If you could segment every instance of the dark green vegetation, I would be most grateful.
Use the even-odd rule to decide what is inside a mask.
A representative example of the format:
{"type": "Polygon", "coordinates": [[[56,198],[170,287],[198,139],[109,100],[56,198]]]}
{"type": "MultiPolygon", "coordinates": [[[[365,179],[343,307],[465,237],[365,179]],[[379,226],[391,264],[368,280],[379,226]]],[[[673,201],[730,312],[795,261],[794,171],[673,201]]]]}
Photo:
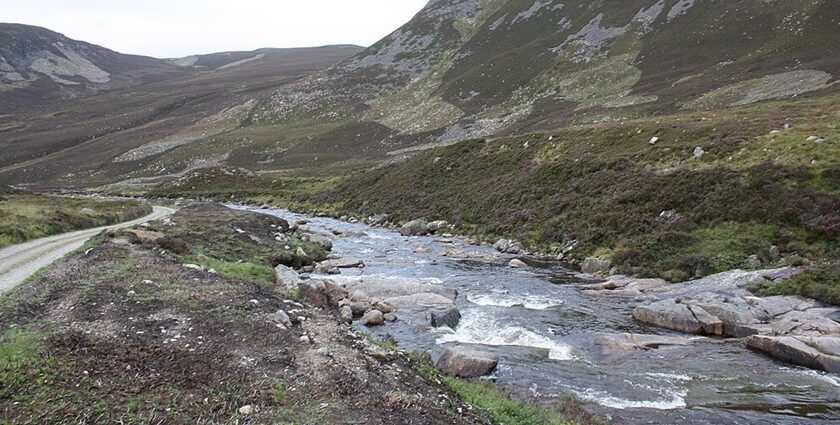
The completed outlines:
{"type": "Polygon", "coordinates": [[[840,264],[836,263],[816,266],[791,279],[772,284],[760,285],[751,288],[751,290],[759,294],[767,296],[776,295],[798,295],[818,299],[836,305],[840,305],[840,264]]]}
{"type": "Polygon", "coordinates": [[[213,270],[224,276],[258,283],[267,286],[272,286],[275,280],[274,267],[281,264],[293,267],[298,267],[326,259],[327,253],[322,246],[312,242],[302,240],[300,234],[289,231],[289,224],[284,220],[271,216],[232,210],[217,204],[205,204],[183,208],[171,218],[174,225],[154,224],[147,229],[161,232],[165,237],[156,240],[156,244],[172,253],[185,263],[197,264],[213,270]],[[282,235],[283,242],[276,239],[277,235],[282,235]]]}
{"type": "Polygon", "coordinates": [[[131,201],[103,200],[92,198],[73,198],[69,197],[40,195],[0,188],[0,248],[38,238],[71,231],[110,225],[142,217],[152,212],[149,205],[131,201]]]}
{"type": "MultiPolygon", "coordinates": [[[[0,298],[0,424],[72,423],[263,424],[347,424],[370,423],[417,424],[487,424],[451,392],[431,383],[412,370],[410,360],[393,352],[384,360],[366,355],[367,339],[320,312],[296,305],[278,287],[244,277],[232,278],[186,268],[177,257],[148,240],[143,242],[123,231],[104,235],[0,298]],[[282,317],[291,316],[291,325],[282,317]]],[[[228,227],[242,226],[255,234],[262,224],[273,230],[263,217],[252,213],[225,213],[214,205],[182,209],[175,228],[189,221],[213,219],[223,234],[228,227]]],[[[244,242],[230,241],[230,252],[241,252],[244,242]]],[[[196,238],[187,246],[197,249],[202,239],[196,238]]]]}
{"type": "Polygon", "coordinates": [[[645,276],[660,276],[676,280],[748,266],[747,257],[755,254],[767,265],[803,262],[801,256],[816,262],[840,258],[840,135],[837,97],[784,103],[772,103],[712,113],[685,114],[661,119],[632,120],[621,124],[585,126],[560,132],[487,141],[475,140],[419,154],[406,162],[374,170],[352,177],[323,195],[327,202],[345,201],[346,210],[365,214],[386,212],[403,221],[419,217],[451,220],[465,234],[477,234],[488,240],[511,235],[536,249],[555,252],[575,239],[579,243],[570,256],[577,259],[593,255],[612,258],[622,272],[645,276]],[[782,258],[774,258],[769,251],[772,245],[779,246],[782,258]],[[772,135],[770,130],[783,129],[786,123],[791,128],[772,135]],[[693,155],[696,147],[703,149],[702,158],[693,155]],[[655,136],[661,139],[653,145],[647,142],[655,136]],[[823,141],[807,140],[817,134],[823,141]]]}

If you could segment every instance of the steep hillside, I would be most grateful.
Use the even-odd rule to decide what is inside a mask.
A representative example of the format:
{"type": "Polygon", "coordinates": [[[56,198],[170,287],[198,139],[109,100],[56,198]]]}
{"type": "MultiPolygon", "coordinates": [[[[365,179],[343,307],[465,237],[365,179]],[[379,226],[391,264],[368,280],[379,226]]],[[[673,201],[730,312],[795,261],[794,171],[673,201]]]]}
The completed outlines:
{"type": "MultiPolygon", "coordinates": [[[[65,127],[86,143],[67,155],[45,157],[36,148],[25,159],[41,159],[21,165],[22,156],[6,161],[0,175],[11,181],[92,186],[123,181],[127,186],[180,178],[184,173],[197,168],[220,165],[251,170],[338,169],[379,162],[391,156],[477,137],[499,137],[595,123],[618,123],[630,119],[691,111],[720,109],[774,99],[821,96],[839,91],[836,76],[840,70],[840,48],[835,40],[840,11],[830,0],[605,0],[593,1],[433,0],[408,23],[363,52],[326,70],[282,84],[258,82],[241,70],[253,68],[270,56],[266,51],[184,58],[168,62],[185,70],[221,75],[236,74],[238,94],[222,104],[208,105],[179,98],[205,111],[185,119],[176,102],[157,107],[179,109],[162,115],[179,122],[139,138],[127,131],[101,133],[102,124],[83,130],[77,125],[65,127]],[[95,162],[66,162],[66,158],[94,156],[95,162]]],[[[23,126],[19,119],[4,117],[0,131],[23,126]]],[[[85,124],[106,112],[86,115],[85,124]]],[[[27,138],[33,130],[24,128],[17,133],[27,138]]]]}
{"type": "Polygon", "coordinates": [[[24,25],[0,23],[0,92],[4,100],[0,105],[0,114],[11,113],[30,106],[42,106],[55,99],[71,99],[93,94],[102,90],[126,87],[173,77],[184,73],[179,68],[162,60],[146,57],[121,54],[89,43],[73,40],[61,34],[42,28],[24,25]]]}

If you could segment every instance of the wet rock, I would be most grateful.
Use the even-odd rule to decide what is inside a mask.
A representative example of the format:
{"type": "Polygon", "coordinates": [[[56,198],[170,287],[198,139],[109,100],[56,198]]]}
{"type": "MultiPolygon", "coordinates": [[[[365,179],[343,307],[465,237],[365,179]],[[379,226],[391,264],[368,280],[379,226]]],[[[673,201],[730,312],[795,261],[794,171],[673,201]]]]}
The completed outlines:
{"type": "Polygon", "coordinates": [[[364,314],[360,320],[361,324],[370,327],[383,325],[384,321],[384,317],[383,313],[378,310],[371,310],[364,314]]]}
{"type": "Polygon", "coordinates": [[[659,349],[664,347],[683,346],[688,346],[693,343],[691,339],[682,337],[636,334],[625,333],[623,334],[613,334],[601,335],[596,338],[594,344],[599,350],[601,356],[617,356],[627,354],[637,350],[650,350],[659,349]]]}
{"type": "Polygon", "coordinates": [[[421,254],[429,253],[430,251],[430,249],[426,247],[421,247],[423,246],[415,248],[414,253],[421,254]]]}
{"type": "Polygon", "coordinates": [[[518,259],[514,259],[509,262],[509,267],[516,268],[524,268],[528,267],[527,264],[522,261],[518,259]]]}
{"type": "Polygon", "coordinates": [[[457,290],[440,285],[430,284],[423,280],[414,278],[398,277],[364,276],[366,277],[337,277],[332,279],[337,283],[343,286],[350,292],[355,292],[360,291],[368,296],[382,299],[387,301],[387,298],[422,293],[436,293],[451,299],[455,299],[457,295],[457,290]]]}
{"type": "Polygon", "coordinates": [[[840,337],[835,336],[823,337],[792,337],[786,336],[778,337],[758,335],[750,337],[747,341],[747,346],[781,361],[819,370],[835,373],[840,372],[840,337]]]}
{"type": "Polygon", "coordinates": [[[431,326],[435,328],[446,326],[454,330],[458,325],[462,316],[457,308],[453,308],[445,311],[441,313],[433,312],[430,316],[431,326]]]}
{"type": "Polygon", "coordinates": [[[358,317],[363,316],[366,312],[370,311],[372,307],[370,303],[365,301],[353,301],[349,306],[352,312],[354,317],[358,317]]]}
{"type": "Polygon", "coordinates": [[[384,301],[398,308],[409,307],[420,307],[446,309],[454,307],[455,304],[453,300],[441,295],[433,293],[420,293],[416,294],[388,298],[384,301]]]}
{"type": "Polygon", "coordinates": [[[333,242],[330,236],[322,234],[311,232],[303,232],[301,235],[301,239],[305,241],[309,241],[320,245],[323,249],[327,251],[331,251],[333,247],[333,242]]]}
{"type": "Polygon", "coordinates": [[[353,259],[332,259],[330,260],[322,261],[315,266],[314,272],[320,274],[339,274],[341,268],[362,268],[365,266],[363,260],[353,259]]]}
{"type": "Polygon", "coordinates": [[[352,323],[353,317],[353,312],[351,307],[349,306],[344,306],[339,309],[339,317],[342,322],[348,323],[352,323]]]}
{"type": "Polygon", "coordinates": [[[396,309],[395,307],[385,302],[380,300],[376,300],[376,301],[372,303],[374,308],[384,313],[391,313],[395,311],[396,309]]]}
{"type": "Polygon", "coordinates": [[[496,369],[499,359],[498,355],[472,348],[466,347],[453,347],[446,350],[436,364],[439,369],[448,374],[463,378],[474,378],[490,374],[496,369]]]}
{"type": "Polygon", "coordinates": [[[427,222],[421,219],[417,219],[406,223],[402,226],[400,230],[400,234],[404,236],[420,236],[428,234],[427,222]]]}
{"type": "Polygon", "coordinates": [[[291,268],[281,264],[275,267],[275,282],[279,285],[286,288],[295,287],[299,284],[302,280],[297,272],[291,268]]]}
{"type": "Polygon", "coordinates": [[[387,313],[383,315],[385,321],[389,322],[393,322],[398,320],[396,314],[392,313],[387,313]]]}
{"type": "Polygon", "coordinates": [[[581,272],[588,274],[607,274],[612,267],[612,261],[606,259],[602,259],[593,257],[587,257],[581,265],[581,272]]]}
{"type": "Polygon", "coordinates": [[[635,320],[645,323],[665,328],[693,334],[702,334],[704,325],[695,316],[693,312],[685,304],[677,303],[675,300],[669,299],[638,307],[632,313],[635,320]]]}

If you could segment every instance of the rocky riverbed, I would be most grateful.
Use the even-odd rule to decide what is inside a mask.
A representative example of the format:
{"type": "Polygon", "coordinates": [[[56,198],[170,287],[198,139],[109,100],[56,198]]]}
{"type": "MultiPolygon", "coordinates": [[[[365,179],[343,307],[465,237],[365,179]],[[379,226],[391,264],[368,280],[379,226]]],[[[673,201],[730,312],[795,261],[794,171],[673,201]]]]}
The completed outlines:
{"type": "Polygon", "coordinates": [[[840,420],[840,376],[833,374],[837,321],[837,310],[797,297],[756,298],[745,288],[757,279],[784,279],[798,270],[786,269],[746,272],[735,271],[680,285],[654,279],[635,279],[617,276],[604,279],[573,273],[556,263],[515,256],[520,249],[513,241],[493,247],[446,234],[446,223],[413,222],[399,231],[331,219],[306,217],[280,210],[260,209],[263,213],[282,217],[330,240],[332,258],[318,266],[277,273],[284,284],[298,285],[326,308],[362,329],[407,349],[429,351],[439,366],[458,376],[482,375],[521,397],[549,404],[569,393],[586,402],[590,409],[620,423],[833,423],[840,420]]]}

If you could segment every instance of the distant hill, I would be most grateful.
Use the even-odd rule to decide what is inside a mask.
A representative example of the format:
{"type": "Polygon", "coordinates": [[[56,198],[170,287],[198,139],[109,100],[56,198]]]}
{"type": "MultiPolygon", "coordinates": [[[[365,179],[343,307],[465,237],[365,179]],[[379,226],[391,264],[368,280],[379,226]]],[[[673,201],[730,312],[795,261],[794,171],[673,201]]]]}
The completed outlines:
{"type": "MultiPolygon", "coordinates": [[[[155,79],[161,70],[189,75],[98,97],[95,105],[58,106],[62,118],[14,115],[0,118],[0,176],[11,181],[90,185],[175,178],[191,169],[221,165],[257,170],[316,169],[382,161],[393,155],[473,138],[505,136],[699,110],[713,110],[775,99],[826,95],[840,91],[840,45],[836,42],[840,11],[833,0],[770,1],[766,0],[488,0],[433,0],[409,22],[363,52],[350,47],[218,54],[152,62],[155,79]],[[60,122],[60,136],[53,131],[60,122]]],[[[102,63],[100,70],[119,76],[116,66],[102,63]]],[[[94,81],[105,78],[94,72],[89,75],[94,81]]]]}

